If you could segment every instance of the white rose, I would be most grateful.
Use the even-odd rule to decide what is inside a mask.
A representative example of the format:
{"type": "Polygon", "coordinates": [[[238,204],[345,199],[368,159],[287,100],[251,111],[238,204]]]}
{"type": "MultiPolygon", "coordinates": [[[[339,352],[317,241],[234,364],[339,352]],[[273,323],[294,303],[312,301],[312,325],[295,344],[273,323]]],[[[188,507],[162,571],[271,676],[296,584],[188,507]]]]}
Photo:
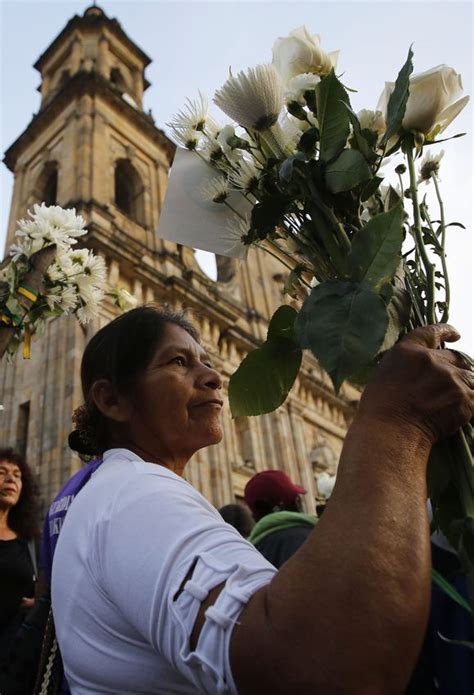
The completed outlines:
{"type": "MultiPolygon", "coordinates": [[[[465,106],[469,100],[468,96],[459,98],[463,90],[461,77],[452,67],[441,65],[412,77],[409,84],[409,97],[402,125],[405,130],[416,131],[423,133],[427,140],[433,140],[439,132],[443,132],[465,106]]],[[[377,109],[386,115],[389,98],[394,88],[394,83],[386,83],[384,91],[379,100],[377,109]]]]}
{"type": "Polygon", "coordinates": [[[338,51],[327,53],[321,49],[319,35],[311,36],[304,25],[290,32],[288,37],[276,39],[273,48],[273,63],[277,69],[284,83],[287,84],[294,76],[304,73],[311,73],[319,75],[326,75],[337,65],[338,51]]]}
{"type": "Polygon", "coordinates": [[[314,90],[320,80],[320,76],[310,73],[296,75],[296,76],[289,80],[284,97],[286,103],[296,102],[303,106],[307,103],[304,97],[305,92],[314,90]]]}
{"type": "Polygon", "coordinates": [[[368,129],[376,132],[379,136],[383,135],[386,129],[386,124],[384,116],[381,111],[373,111],[365,109],[359,111],[357,115],[360,125],[362,129],[368,129]]]}

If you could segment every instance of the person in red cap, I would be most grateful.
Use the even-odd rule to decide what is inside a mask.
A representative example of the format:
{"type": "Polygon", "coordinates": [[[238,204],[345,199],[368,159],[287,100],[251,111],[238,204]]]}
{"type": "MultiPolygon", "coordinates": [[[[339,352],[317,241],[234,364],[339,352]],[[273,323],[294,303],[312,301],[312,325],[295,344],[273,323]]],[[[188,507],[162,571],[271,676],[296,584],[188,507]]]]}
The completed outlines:
{"type": "Polygon", "coordinates": [[[299,548],[307,538],[317,521],[316,517],[302,513],[301,496],[307,493],[306,489],[293,483],[287,474],[279,470],[268,470],[258,473],[252,477],[247,484],[244,493],[246,502],[252,512],[256,523],[248,539],[262,554],[271,563],[278,568],[288,560],[299,548]]]}

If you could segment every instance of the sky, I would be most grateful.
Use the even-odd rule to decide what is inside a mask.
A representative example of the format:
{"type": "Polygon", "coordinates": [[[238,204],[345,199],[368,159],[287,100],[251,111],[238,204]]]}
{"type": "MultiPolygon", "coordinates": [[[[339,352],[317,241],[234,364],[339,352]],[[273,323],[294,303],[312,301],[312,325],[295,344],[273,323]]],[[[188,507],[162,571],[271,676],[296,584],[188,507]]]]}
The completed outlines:
{"type": "MultiPolygon", "coordinates": [[[[152,111],[157,126],[169,132],[165,125],[184,104],[186,97],[195,97],[199,89],[210,97],[225,82],[230,66],[234,72],[271,60],[271,51],[274,40],[304,23],[312,34],[321,35],[322,46],[326,51],[340,50],[338,73],[343,73],[345,84],[358,91],[350,95],[354,110],[374,109],[385,82],[394,80],[406,57],[409,46],[413,43],[415,74],[444,63],[454,68],[462,75],[465,93],[473,95],[473,3],[452,1],[361,2],[357,0],[347,2],[314,0],[310,2],[263,0],[259,2],[149,1],[110,1],[97,2],[108,16],[117,18],[125,31],[153,60],[146,73],[151,86],[145,94],[144,109],[152,111]]],[[[74,14],[82,14],[91,3],[78,0],[52,2],[12,0],[0,0],[1,84],[0,88],[1,108],[0,135],[2,153],[19,136],[39,108],[39,75],[31,66],[74,14]]],[[[440,171],[441,185],[448,221],[462,222],[467,228],[452,227],[448,240],[448,262],[452,287],[451,322],[463,333],[459,348],[472,354],[474,350],[473,299],[474,292],[473,263],[473,111],[472,101],[446,132],[445,137],[466,131],[467,136],[432,147],[432,153],[445,149],[440,171]]],[[[13,180],[12,174],[1,165],[0,248],[3,248],[13,180]]],[[[216,107],[214,114],[225,120],[216,107]]]]}

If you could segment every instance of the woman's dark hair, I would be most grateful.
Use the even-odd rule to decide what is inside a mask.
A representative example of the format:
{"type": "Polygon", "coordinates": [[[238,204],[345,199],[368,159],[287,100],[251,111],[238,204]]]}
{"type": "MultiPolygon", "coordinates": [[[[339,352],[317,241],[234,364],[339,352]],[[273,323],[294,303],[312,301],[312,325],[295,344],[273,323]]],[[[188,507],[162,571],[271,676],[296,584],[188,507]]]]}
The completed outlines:
{"type": "Polygon", "coordinates": [[[3,461],[16,465],[20,469],[22,480],[22,490],[17,504],[9,510],[8,519],[8,525],[19,537],[30,541],[38,532],[39,493],[34,474],[22,456],[15,452],[13,448],[0,448],[0,462],[3,461]]]}
{"type": "Polygon", "coordinates": [[[86,346],[81,365],[81,381],[85,404],[74,411],[73,420],[76,428],[69,436],[69,447],[81,454],[90,457],[101,454],[108,448],[108,420],[97,408],[91,397],[91,389],[96,380],[105,379],[111,383],[119,393],[126,395],[131,394],[138,378],[146,370],[162,340],[167,324],[174,324],[186,331],[199,343],[199,334],[183,314],[148,305],[131,310],[121,315],[98,331],[86,346]]]}
{"type": "Polygon", "coordinates": [[[222,507],[218,510],[224,521],[233,526],[244,538],[248,538],[252,530],[254,523],[250,510],[246,507],[239,504],[229,504],[222,507]]]}

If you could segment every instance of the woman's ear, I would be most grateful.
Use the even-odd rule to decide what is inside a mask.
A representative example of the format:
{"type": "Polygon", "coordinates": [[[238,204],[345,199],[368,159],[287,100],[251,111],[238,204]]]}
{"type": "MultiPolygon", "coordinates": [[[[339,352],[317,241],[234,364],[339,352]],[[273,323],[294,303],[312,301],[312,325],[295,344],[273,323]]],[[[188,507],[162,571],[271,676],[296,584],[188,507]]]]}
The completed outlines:
{"type": "Polygon", "coordinates": [[[99,411],[105,416],[111,420],[124,423],[128,421],[130,412],[128,401],[123,396],[119,394],[114,386],[106,379],[100,379],[93,383],[90,393],[92,399],[99,411]]]}

